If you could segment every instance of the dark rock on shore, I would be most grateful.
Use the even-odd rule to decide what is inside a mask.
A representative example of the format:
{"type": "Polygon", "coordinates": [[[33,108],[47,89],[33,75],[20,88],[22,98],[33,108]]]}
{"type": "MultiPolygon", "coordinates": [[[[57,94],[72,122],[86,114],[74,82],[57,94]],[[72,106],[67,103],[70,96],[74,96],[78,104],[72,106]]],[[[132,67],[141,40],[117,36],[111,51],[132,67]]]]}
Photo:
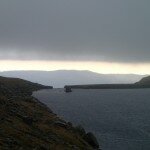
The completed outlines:
{"type": "Polygon", "coordinates": [[[90,145],[95,149],[99,149],[99,144],[96,138],[93,133],[90,132],[86,133],[85,129],[81,126],[80,125],[75,128],[76,132],[77,132],[83,137],[85,141],[89,143],[89,145],[90,145]]]}
{"type": "Polygon", "coordinates": [[[93,134],[93,133],[90,132],[86,134],[84,138],[90,145],[96,149],[99,149],[99,144],[96,138],[93,134]]]}

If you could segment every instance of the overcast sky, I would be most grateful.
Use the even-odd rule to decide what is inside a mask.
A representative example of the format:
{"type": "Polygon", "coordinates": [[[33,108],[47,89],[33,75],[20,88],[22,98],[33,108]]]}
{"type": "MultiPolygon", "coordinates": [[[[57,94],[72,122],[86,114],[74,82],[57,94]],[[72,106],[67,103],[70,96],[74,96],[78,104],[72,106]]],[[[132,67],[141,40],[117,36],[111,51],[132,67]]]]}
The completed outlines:
{"type": "Polygon", "coordinates": [[[8,59],[10,60],[14,59],[40,60],[53,60],[59,61],[68,60],[85,61],[89,60],[94,61],[98,61],[128,63],[150,63],[150,13],[150,0],[0,0],[0,60],[8,59]]]}

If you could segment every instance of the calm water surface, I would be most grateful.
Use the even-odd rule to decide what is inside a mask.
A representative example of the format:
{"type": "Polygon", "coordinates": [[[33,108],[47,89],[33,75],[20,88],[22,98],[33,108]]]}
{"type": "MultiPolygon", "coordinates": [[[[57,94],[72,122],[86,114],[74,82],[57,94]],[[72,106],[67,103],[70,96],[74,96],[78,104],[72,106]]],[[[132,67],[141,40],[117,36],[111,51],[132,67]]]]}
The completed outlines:
{"type": "Polygon", "coordinates": [[[73,122],[76,125],[80,124],[88,131],[92,131],[96,136],[103,150],[150,150],[150,89],[143,89],[113,90],[80,90],[82,89],[75,90],[71,93],[65,93],[63,89],[55,89],[51,90],[43,90],[33,93],[33,95],[52,109],[56,113],[60,116],[62,116],[65,120],[73,122]]]}

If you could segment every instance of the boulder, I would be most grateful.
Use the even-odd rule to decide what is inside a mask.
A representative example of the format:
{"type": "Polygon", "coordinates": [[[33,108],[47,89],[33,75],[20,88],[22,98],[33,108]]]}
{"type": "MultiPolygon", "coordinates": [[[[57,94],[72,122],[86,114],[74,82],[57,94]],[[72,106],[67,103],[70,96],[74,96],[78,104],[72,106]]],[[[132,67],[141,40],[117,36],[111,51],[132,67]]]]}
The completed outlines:
{"type": "Polygon", "coordinates": [[[99,149],[99,144],[96,138],[93,134],[93,133],[90,132],[86,134],[84,138],[93,148],[98,149],[99,149]]]}
{"type": "Polygon", "coordinates": [[[81,136],[85,136],[86,134],[86,132],[84,128],[80,125],[76,126],[78,127],[75,127],[76,132],[78,132],[81,136]]]}

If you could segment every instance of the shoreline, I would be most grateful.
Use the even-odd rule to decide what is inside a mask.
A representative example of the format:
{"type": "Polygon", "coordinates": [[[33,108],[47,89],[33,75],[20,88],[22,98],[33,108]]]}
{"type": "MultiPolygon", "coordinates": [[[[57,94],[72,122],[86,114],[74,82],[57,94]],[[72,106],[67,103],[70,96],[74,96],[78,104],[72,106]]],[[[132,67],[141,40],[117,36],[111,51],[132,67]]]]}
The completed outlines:
{"type": "MultiPolygon", "coordinates": [[[[48,105],[44,103],[33,95],[35,93],[39,91],[52,90],[57,89],[58,90],[62,89],[61,90],[64,88],[55,88],[51,89],[42,89],[35,91],[33,91],[31,96],[36,99],[38,103],[39,103],[48,110],[59,119],[64,123],[67,124],[76,130],[78,127],[82,129],[79,129],[79,135],[81,131],[82,132],[84,132],[80,134],[83,136],[83,137],[90,133],[90,135],[91,133],[94,139],[97,144],[97,146],[100,144],[97,140],[97,139],[93,133],[91,132],[85,131],[87,130],[83,129],[85,128],[79,125],[75,126],[74,125],[71,121],[68,120],[67,122],[66,119],[65,119],[53,111],[48,105]]],[[[94,150],[102,150],[99,148],[94,148],[94,150]]]]}

